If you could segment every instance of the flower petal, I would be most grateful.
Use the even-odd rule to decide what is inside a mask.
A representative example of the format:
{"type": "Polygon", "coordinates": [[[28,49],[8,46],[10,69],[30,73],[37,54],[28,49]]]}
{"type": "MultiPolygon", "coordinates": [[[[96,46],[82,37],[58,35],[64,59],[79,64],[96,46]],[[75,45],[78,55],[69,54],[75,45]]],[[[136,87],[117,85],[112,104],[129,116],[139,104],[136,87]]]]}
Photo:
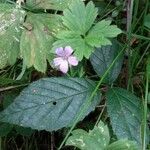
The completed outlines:
{"type": "Polygon", "coordinates": [[[78,61],[76,57],[74,56],[70,56],[68,59],[68,63],[73,66],[77,66],[78,65],[78,61]]]}
{"type": "Polygon", "coordinates": [[[53,60],[54,66],[58,66],[62,64],[64,60],[60,57],[55,58],[53,60]]]}
{"type": "Polygon", "coordinates": [[[59,68],[61,72],[66,73],[68,72],[68,62],[66,60],[62,60],[64,61],[60,64],[59,68]]]}
{"type": "Polygon", "coordinates": [[[65,56],[68,57],[73,53],[73,49],[69,46],[67,46],[64,48],[65,54],[65,56]]]}
{"type": "Polygon", "coordinates": [[[55,51],[58,56],[63,57],[65,56],[65,50],[64,52],[63,47],[60,47],[55,50],[55,51]]]}

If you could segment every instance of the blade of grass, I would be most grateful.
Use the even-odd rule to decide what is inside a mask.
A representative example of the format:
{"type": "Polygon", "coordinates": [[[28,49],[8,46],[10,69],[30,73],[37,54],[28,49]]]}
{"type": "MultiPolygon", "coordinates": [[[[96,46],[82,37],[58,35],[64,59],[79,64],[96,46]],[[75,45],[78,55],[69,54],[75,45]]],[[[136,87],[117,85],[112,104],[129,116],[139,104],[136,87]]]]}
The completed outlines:
{"type": "Polygon", "coordinates": [[[137,61],[136,68],[137,68],[143,59],[150,47],[150,42],[144,51],[141,57],[138,62],[137,61]]]}
{"type": "Polygon", "coordinates": [[[131,64],[132,64],[131,59],[132,59],[131,56],[131,45],[132,31],[132,20],[133,8],[134,0],[129,0],[127,4],[127,41],[128,45],[127,49],[128,55],[128,82],[127,89],[130,90],[131,84],[132,71],[131,64]]]}
{"type": "Polygon", "coordinates": [[[143,134],[142,139],[142,150],[146,150],[146,141],[147,133],[146,135],[147,125],[147,107],[148,95],[149,83],[149,79],[147,74],[146,77],[146,87],[145,92],[144,107],[144,112],[143,127],[143,132],[142,136],[143,134]]]}
{"type": "Polygon", "coordinates": [[[24,84],[13,86],[6,87],[2,88],[0,88],[0,92],[1,92],[13,89],[20,87],[26,86],[30,84],[28,83],[29,84],[24,84]]]}
{"type": "Polygon", "coordinates": [[[86,102],[77,115],[76,119],[75,119],[73,124],[72,126],[63,140],[58,149],[59,150],[62,148],[69,136],[76,125],[77,123],[80,119],[83,113],[86,112],[89,107],[90,100],[91,102],[92,100],[99,88],[99,87],[102,83],[105,78],[109,72],[110,70],[113,66],[119,57],[123,52],[125,48],[125,46],[118,54],[115,59],[114,59],[112,63],[101,78],[98,83],[91,95],[87,100],[86,102]]]}

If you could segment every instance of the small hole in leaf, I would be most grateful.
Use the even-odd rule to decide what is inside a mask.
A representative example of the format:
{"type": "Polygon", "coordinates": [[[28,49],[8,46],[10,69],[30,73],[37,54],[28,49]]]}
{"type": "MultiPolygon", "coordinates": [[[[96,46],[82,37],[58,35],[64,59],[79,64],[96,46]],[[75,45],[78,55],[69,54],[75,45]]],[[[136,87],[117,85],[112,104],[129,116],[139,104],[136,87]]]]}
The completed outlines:
{"type": "Polygon", "coordinates": [[[53,102],[53,105],[56,105],[57,103],[58,102],[53,102]]]}
{"type": "Polygon", "coordinates": [[[84,35],[81,35],[81,38],[84,39],[85,38],[84,35]]]}

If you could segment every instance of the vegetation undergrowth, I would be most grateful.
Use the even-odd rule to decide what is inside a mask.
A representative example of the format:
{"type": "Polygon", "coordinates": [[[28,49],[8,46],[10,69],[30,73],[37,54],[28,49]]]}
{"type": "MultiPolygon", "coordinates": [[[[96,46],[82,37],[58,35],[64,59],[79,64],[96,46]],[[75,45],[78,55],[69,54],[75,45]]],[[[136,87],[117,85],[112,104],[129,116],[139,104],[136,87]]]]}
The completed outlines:
{"type": "Polygon", "coordinates": [[[0,150],[59,150],[64,149],[71,150],[75,149],[88,150],[150,150],[150,94],[149,90],[150,76],[150,0],[91,0],[0,0],[0,104],[0,150]]]}

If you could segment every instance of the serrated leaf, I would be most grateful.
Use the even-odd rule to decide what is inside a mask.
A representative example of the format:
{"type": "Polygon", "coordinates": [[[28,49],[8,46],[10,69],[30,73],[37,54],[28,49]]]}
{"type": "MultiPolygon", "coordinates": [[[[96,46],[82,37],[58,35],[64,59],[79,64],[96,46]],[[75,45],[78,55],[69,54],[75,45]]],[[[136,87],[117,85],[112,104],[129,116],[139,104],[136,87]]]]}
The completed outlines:
{"type": "Polygon", "coordinates": [[[119,88],[112,88],[111,90],[110,88],[106,95],[107,99],[107,108],[110,119],[114,133],[117,135],[118,139],[127,138],[130,140],[136,141],[140,147],[141,145],[141,139],[140,134],[142,118],[142,111],[140,99],[138,98],[134,95],[126,90],[119,88]]]}
{"type": "Polygon", "coordinates": [[[63,10],[67,8],[72,2],[74,0],[26,0],[26,6],[31,8],[34,9],[50,9],[59,10],[63,10]]]}
{"type": "Polygon", "coordinates": [[[83,58],[84,57],[89,58],[94,48],[87,44],[84,38],[84,37],[86,33],[91,27],[94,22],[97,15],[97,10],[94,5],[93,2],[89,2],[85,7],[84,1],[83,3],[81,0],[75,0],[69,7],[69,8],[64,11],[64,15],[62,18],[64,26],[69,30],[61,30],[56,37],[59,39],[59,40],[54,43],[53,51],[57,48],[63,46],[63,47],[68,45],[72,47],[75,51],[75,56],[79,59],[77,60],[82,60],[83,58]]]}
{"type": "Polygon", "coordinates": [[[148,28],[150,29],[150,15],[149,13],[146,17],[145,15],[144,21],[144,25],[148,28]]]}
{"type": "MultiPolygon", "coordinates": [[[[77,60],[82,60],[84,56],[87,58],[89,58],[91,54],[91,52],[95,51],[94,50],[94,48],[87,44],[84,39],[83,39],[78,35],[74,34],[72,32],[68,35],[64,35],[65,38],[63,38],[57,41],[53,44],[53,52],[56,48],[60,47],[64,47],[68,45],[72,47],[75,51],[74,55],[79,59],[77,60]],[[74,37],[72,36],[74,35],[74,37]]],[[[60,36],[62,36],[61,34],[60,36]]]]}
{"type": "Polygon", "coordinates": [[[87,43],[92,46],[101,47],[103,45],[111,45],[111,43],[108,39],[108,38],[112,38],[115,37],[122,32],[116,25],[110,25],[111,23],[111,21],[107,20],[103,20],[99,22],[98,22],[89,32],[86,38],[87,43]]]}
{"type": "Polygon", "coordinates": [[[28,14],[27,20],[26,21],[24,25],[26,28],[23,32],[21,38],[20,48],[21,50],[21,55],[23,59],[25,65],[28,67],[34,66],[38,71],[45,72],[47,67],[47,64],[46,59],[51,58],[49,57],[54,55],[50,53],[50,50],[54,41],[54,35],[57,29],[58,30],[59,29],[60,19],[61,18],[57,15],[41,14],[28,14]]]}
{"type": "MultiPolygon", "coordinates": [[[[71,126],[78,113],[83,106],[86,102],[86,101],[92,93],[95,88],[95,82],[88,80],[80,78],[44,78],[40,80],[33,83],[28,87],[21,92],[21,93],[10,106],[1,113],[0,117],[1,121],[10,123],[15,124],[26,127],[30,127],[34,129],[51,131],[61,129],[59,128],[71,126]]],[[[101,93],[97,92],[93,100],[89,104],[90,107],[86,113],[87,114],[83,114],[82,119],[90,112],[93,110],[100,100],[100,94],[101,93]]]]}
{"type": "Polygon", "coordinates": [[[124,139],[117,141],[109,145],[106,150],[139,150],[135,142],[127,140],[128,139],[124,139]]]}
{"type": "MultiPolygon", "coordinates": [[[[95,71],[99,76],[103,76],[107,69],[109,68],[113,61],[121,50],[121,48],[117,42],[116,40],[113,40],[111,47],[110,45],[106,46],[102,46],[101,48],[96,48],[93,54],[91,55],[90,60],[93,67],[95,71]]],[[[104,81],[105,82],[111,83],[115,81],[117,78],[121,70],[122,65],[123,61],[123,54],[122,54],[115,63],[113,67],[110,70],[104,81]]]]}
{"type": "Polygon", "coordinates": [[[69,9],[66,9],[64,12],[63,23],[67,28],[73,31],[77,32],[82,35],[86,35],[85,34],[90,28],[94,22],[97,16],[97,7],[96,9],[93,3],[94,2],[90,2],[85,6],[84,2],[80,1],[82,0],[75,0],[69,7],[69,9]]]}
{"type": "Polygon", "coordinates": [[[109,135],[108,127],[102,122],[100,122],[97,127],[96,125],[93,130],[91,130],[88,132],[85,131],[81,129],[74,130],[72,133],[72,136],[69,137],[66,143],[66,145],[69,145],[77,147],[82,150],[104,150],[107,146],[109,143],[110,138],[109,135]]]}
{"type": "Polygon", "coordinates": [[[118,27],[114,25],[110,25],[111,21],[106,21],[104,20],[94,25],[94,22],[97,16],[97,9],[94,5],[92,1],[91,1],[86,5],[80,0],[75,0],[69,7],[69,8],[64,11],[64,15],[62,18],[65,29],[60,31],[56,37],[59,39],[52,45],[54,45],[53,50],[59,47],[70,46],[74,49],[74,53],[80,62],[84,57],[88,59],[94,50],[94,47],[98,47],[98,46],[111,44],[110,40],[108,38],[114,37],[121,33],[121,30],[117,28],[118,27]],[[98,32],[95,31],[99,30],[98,31],[98,32]]]}
{"type": "Polygon", "coordinates": [[[19,8],[17,8],[13,5],[8,4],[4,3],[1,3],[0,6],[0,21],[1,19],[0,28],[0,38],[1,36],[0,45],[0,69],[6,66],[7,65],[11,65],[15,63],[16,59],[19,55],[19,46],[21,31],[21,26],[24,21],[25,13],[26,12],[19,8]]]}

